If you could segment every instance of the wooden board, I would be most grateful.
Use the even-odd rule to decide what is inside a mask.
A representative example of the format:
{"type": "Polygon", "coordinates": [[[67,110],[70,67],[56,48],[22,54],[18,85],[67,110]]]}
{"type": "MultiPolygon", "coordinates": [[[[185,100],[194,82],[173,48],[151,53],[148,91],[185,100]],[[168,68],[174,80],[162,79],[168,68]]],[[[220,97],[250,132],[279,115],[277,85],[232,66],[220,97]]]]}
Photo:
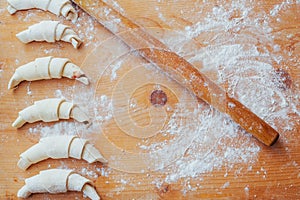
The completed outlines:
{"type": "MultiPolygon", "coordinates": [[[[300,5],[295,3],[289,4],[282,1],[254,2],[245,6],[241,3],[218,2],[202,3],[194,1],[150,1],[138,0],[108,1],[108,3],[142,26],[153,35],[166,41],[176,38],[182,39],[182,34],[194,34],[193,39],[185,39],[186,45],[181,49],[183,55],[190,60],[195,52],[202,53],[201,49],[205,49],[206,57],[202,57],[210,67],[219,60],[207,61],[207,57],[212,57],[210,53],[217,53],[218,47],[221,53],[226,53],[224,46],[239,44],[245,47],[239,50],[246,53],[241,59],[255,60],[259,63],[266,63],[274,69],[283,68],[289,75],[290,84],[286,81],[275,90],[275,94],[284,94],[283,98],[290,99],[289,104],[284,106],[279,96],[273,107],[275,113],[291,109],[298,112],[290,112],[287,117],[281,116],[275,121],[272,115],[263,117],[274,123],[281,134],[279,142],[271,148],[261,144],[253,138],[245,137],[242,131],[235,131],[242,136],[234,137],[219,136],[218,141],[224,144],[217,146],[222,156],[232,146],[238,156],[242,153],[255,156],[243,162],[243,156],[236,158],[232,152],[227,158],[215,156],[221,160],[205,161],[217,167],[201,171],[191,165],[173,165],[179,170],[173,169],[140,173],[128,173],[99,164],[91,164],[73,159],[49,160],[38,163],[24,172],[16,166],[20,153],[38,141],[41,135],[59,131],[70,133],[77,126],[69,125],[74,121],[70,120],[63,123],[42,123],[28,124],[17,130],[11,126],[19,111],[39,99],[62,96],[79,103],[84,107],[92,108],[83,102],[90,102],[83,86],[68,79],[24,82],[14,91],[7,91],[7,84],[16,67],[42,56],[50,56],[67,57],[84,69],[90,77],[100,77],[95,84],[97,88],[93,97],[109,96],[122,75],[129,72],[133,64],[146,62],[134,54],[128,56],[123,68],[113,76],[114,71],[109,62],[117,52],[127,51],[126,46],[100,25],[79,9],[80,20],[75,24],[49,13],[36,10],[24,11],[11,15],[6,11],[7,1],[0,0],[0,38],[2,42],[0,53],[0,128],[1,132],[0,161],[0,199],[16,199],[16,193],[24,183],[24,179],[36,174],[41,170],[52,168],[71,168],[92,180],[102,199],[222,199],[226,198],[247,199],[257,198],[262,199],[300,199],[299,134],[300,127],[299,118],[299,75],[300,71],[299,62],[300,48],[299,41],[300,5]],[[41,42],[24,45],[14,35],[35,23],[47,19],[58,20],[72,27],[85,41],[79,50],[73,49],[70,44],[59,42],[52,44],[41,42]],[[260,148],[257,152],[250,154],[237,144],[245,145],[250,150],[260,148]],[[168,180],[169,174],[180,178],[175,181],[168,180]],[[108,76],[100,76],[100,72],[107,70],[108,76]],[[195,170],[199,173],[194,178],[191,170],[195,170]],[[252,52],[250,47],[255,47],[259,53],[252,52]],[[101,61],[100,69],[94,66],[101,61]],[[184,170],[180,166],[192,167],[184,170]],[[237,38],[234,44],[232,38],[237,38]],[[111,82],[110,78],[117,79],[111,82]],[[94,74],[94,70],[100,70],[94,74]]],[[[110,141],[128,151],[142,151],[138,141],[123,135],[122,131],[114,121],[110,121],[102,127],[110,141]]],[[[153,89],[152,85],[147,84],[130,94],[137,100],[140,106],[146,109],[150,108],[149,95],[153,89]]],[[[163,89],[167,93],[169,106],[173,108],[180,99],[175,91],[185,91],[180,85],[169,82],[165,76],[167,87],[163,89]]],[[[51,195],[37,194],[30,197],[34,199],[46,199],[83,198],[81,193],[70,192],[66,194],[51,195]]],[[[134,110],[130,110],[132,118],[142,126],[149,122],[149,114],[141,112],[134,116],[134,110]]],[[[201,69],[217,82],[219,77],[217,71],[229,63],[225,63],[216,70],[205,68],[201,69]]],[[[90,138],[101,151],[101,141],[97,141],[97,135],[82,133],[84,137],[90,138]]],[[[236,71],[225,81],[219,83],[230,90],[231,77],[240,72],[236,71]]],[[[206,132],[211,140],[216,133],[214,126],[206,132]]],[[[253,101],[250,105],[255,111],[262,112],[254,106],[265,99],[258,99],[257,102],[253,101]]],[[[199,155],[205,150],[210,151],[211,146],[201,146],[199,150],[199,155]]],[[[233,56],[240,55],[235,50],[228,53],[228,60],[233,56]]],[[[260,92],[260,79],[256,79],[256,89],[260,92]]],[[[138,71],[140,76],[137,80],[143,79],[143,70],[138,71]]],[[[195,99],[191,96],[188,100],[194,103],[195,99]]],[[[118,152],[112,151],[108,156],[112,156],[118,152]]],[[[83,131],[82,125],[78,125],[78,130],[83,131]]],[[[245,79],[253,74],[249,71],[245,79]]],[[[89,114],[93,117],[93,111],[89,110],[89,114]]],[[[155,143],[164,138],[156,138],[155,143]]],[[[185,156],[191,159],[187,151],[185,156]]],[[[197,151],[192,151],[197,158],[197,151]]],[[[260,93],[265,98],[267,94],[260,93]]],[[[228,135],[228,130],[222,130],[228,135]]],[[[192,64],[197,65],[197,60],[192,64]]],[[[245,97],[252,100],[251,96],[245,97]]],[[[198,167],[203,167],[204,163],[198,167]]]]}

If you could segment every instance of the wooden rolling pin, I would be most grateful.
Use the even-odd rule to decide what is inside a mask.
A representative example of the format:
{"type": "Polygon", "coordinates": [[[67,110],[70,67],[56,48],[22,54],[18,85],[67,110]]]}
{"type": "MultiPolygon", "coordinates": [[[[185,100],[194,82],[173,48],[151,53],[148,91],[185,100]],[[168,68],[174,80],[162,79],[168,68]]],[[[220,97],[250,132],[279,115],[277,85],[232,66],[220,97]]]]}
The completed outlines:
{"type": "Polygon", "coordinates": [[[231,97],[220,87],[199,71],[190,63],[172,51],[160,41],[149,34],[142,28],[105,3],[101,0],[87,0],[83,1],[79,0],[73,0],[76,4],[96,19],[100,23],[113,33],[123,40],[130,47],[138,51],[140,55],[150,62],[153,63],[164,71],[179,83],[183,85],[191,91],[198,98],[200,98],[220,111],[228,114],[233,120],[259,140],[266,145],[271,146],[278,140],[279,136],[278,132],[252,112],[250,110],[237,100],[231,97]]]}

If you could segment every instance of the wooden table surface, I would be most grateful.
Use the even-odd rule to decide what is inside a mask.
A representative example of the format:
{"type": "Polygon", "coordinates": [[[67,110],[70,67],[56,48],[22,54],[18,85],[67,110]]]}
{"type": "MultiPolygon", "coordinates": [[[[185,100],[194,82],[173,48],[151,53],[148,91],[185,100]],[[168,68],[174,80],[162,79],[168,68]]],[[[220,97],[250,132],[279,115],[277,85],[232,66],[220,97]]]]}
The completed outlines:
{"type": "MultiPolygon", "coordinates": [[[[7,1],[0,0],[0,38],[1,42],[0,59],[0,143],[0,199],[17,199],[17,191],[24,183],[24,179],[50,168],[70,168],[91,179],[102,199],[271,199],[300,199],[300,117],[299,89],[300,78],[300,1],[273,0],[269,1],[200,1],[108,0],[107,3],[160,39],[230,92],[237,98],[278,130],[282,136],[273,147],[266,147],[255,139],[250,137],[225,116],[218,114],[211,115],[210,124],[199,124],[199,130],[206,133],[205,137],[197,136],[191,147],[177,147],[184,150],[182,157],[177,158],[181,162],[169,163],[166,157],[172,157],[173,150],[169,151],[162,163],[171,165],[163,169],[151,171],[136,171],[139,167],[139,162],[135,163],[123,161],[119,163],[113,157],[121,153],[114,150],[104,153],[111,162],[107,167],[100,163],[92,164],[73,159],[47,160],[34,165],[26,171],[20,170],[16,165],[20,154],[38,141],[40,137],[51,134],[61,134],[79,131],[82,136],[90,139],[100,151],[104,141],[97,141],[97,133],[89,134],[90,128],[84,128],[71,120],[49,123],[40,122],[26,125],[19,129],[11,127],[19,111],[37,100],[54,97],[63,97],[76,102],[85,108],[92,118],[96,116],[89,95],[100,101],[105,97],[118,98],[112,94],[113,88],[136,66],[146,63],[134,52],[125,58],[114,58],[114,52],[128,51],[122,42],[118,41],[112,34],[77,7],[80,18],[75,24],[49,13],[38,10],[21,11],[11,16],[6,9],[7,1]],[[91,85],[86,87],[67,79],[24,82],[15,90],[7,90],[8,81],[17,67],[39,57],[49,56],[66,57],[84,69],[89,77],[95,79],[91,85]],[[35,42],[24,45],[14,35],[33,24],[45,19],[58,20],[72,27],[83,40],[83,44],[78,50],[63,42],[48,44],[44,42],[35,42]],[[125,61],[120,69],[115,69],[109,64],[111,59],[125,61]],[[206,153],[212,157],[204,157],[201,164],[201,155],[206,153]],[[209,146],[214,140],[216,136],[215,146],[209,146]],[[248,87],[241,87],[250,80],[248,87]],[[203,60],[203,68],[198,66],[203,60]],[[240,76],[239,83],[234,81],[240,76]],[[90,94],[84,90],[95,92],[90,94]]],[[[110,116],[109,104],[100,104],[100,112],[106,112],[106,118],[96,120],[101,128],[95,130],[106,132],[107,140],[124,151],[142,152],[142,144],[152,145],[148,141],[122,136],[124,130],[115,121],[119,116],[110,116]]],[[[180,85],[171,81],[159,71],[160,77],[152,80],[160,81],[167,94],[169,107],[173,109],[182,98],[177,95],[176,91],[186,92],[180,85]]],[[[143,85],[131,94],[130,98],[137,100],[144,109],[150,108],[149,95],[157,83],[143,85]]],[[[78,192],[69,192],[65,194],[33,194],[30,199],[83,199],[82,194],[78,192]]],[[[150,116],[142,111],[134,111],[129,109],[132,119],[138,122],[141,127],[147,125],[150,116]]],[[[188,93],[186,108],[204,106],[203,112],[210,108],[202,102],[198,102],[188,93]]],[[[139,82],[147,79],[141,67],[135,82],[139,82]]],[[[188,118],[187,124],[195,124],[194,119],[188,118]]],[[[129,78],[123,87],[131,87],[129,78]]],[[[143,150],[150,155],[153,149],[148,148],[143,150]]],[[[171,114],[167,112],[168,117],[167,121],[171,119],[171,114]]],[[[117,19],[112,19],[112,24],[117,23],[117,19]]]]}

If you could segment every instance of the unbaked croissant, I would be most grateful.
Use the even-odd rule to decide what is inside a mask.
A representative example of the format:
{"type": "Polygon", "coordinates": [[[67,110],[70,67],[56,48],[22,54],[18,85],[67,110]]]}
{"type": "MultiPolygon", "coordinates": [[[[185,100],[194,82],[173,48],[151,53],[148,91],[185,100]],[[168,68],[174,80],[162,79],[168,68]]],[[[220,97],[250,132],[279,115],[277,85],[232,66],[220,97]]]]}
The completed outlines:
{"type": "Polygon", "coordinates": [[[36,8],[36,9],[40,9],[46,11],[50,11],[50,12],[55,14],[58,16],[63,16],[67,18],[65,19],[72,20],[74,23],[77,19],[77,14],[75,10],[72,6],[70,1],[68,0],[7,0],[9,5],[8,5],[7,9],[11,15],[12,14],[13,14],[19,10],[26,10],[36,8]]]}
{"type": "Polygon", "coordinates": [[[79,67],[72,63],[69,59],[65,58],[56,58],[49,56],[51,57],[45,57],[37,58],[33,61],[17,68],[15,72],[10,80],[8,85],[8,89],[14,88],[21,82],[25,80],[28,81],[32,81],[46,79],[59,78],[66,77],[71,79],[75,79],[87,85],[89,84],[88,78],[85,76],[84,72],[81,71],[79,67]]]}
{"type": "Polygon", "coordinates": [[[41,121],[48,122],[57,121],[60,119],[68,119],[72,118],[80,122],[88,123],[89,119],[88,117],[78,106],[66,101],[65,99],[57,98],[49,98],[51,99],[47,99],[36,101],[35,100],[34,105],[28,107],[19,112],[19,115],[17,119],[13,122],[12,126],[15,127],[19,128],[23,126],[26,122],[32,123],[34,122],[41,121]]]}
{"type": "Polygon", "coordinates": [[[99,200],[100,198],[95,189],[91,184],[90,180],[80,175],[73,172],[73,170],[63,169],[51,169],[42,171],[38,174],[29,178],[25,179],[25,185],[18,191],[17,196],[20,198],[25,198],[29,197],[32,193],[51,193],[53,194],[64,193],[68,191],[82,191],[84,195],[88,197],[93,200],[99,200]]]}
{"type": "Polygon", "coordinates": [[[103,163],[107,163],[107,161],[100,153],[92,144],[88,143],[88,140],[79,138],[75,136],[62,135],[60,136],[53,136],[42,138],[39,142],[28,149],[20,155],[20,159],[18,163],[19,168],[25,170],[31,165],[39,162],[46,159],[51,158],[55,159],[66,158],[70,158],[68,157],[79,159],[85,159],[88,163],[92,163],[98,161],[103,163]]]}
{"type": "Polygon", "coordinates": [[[35,41],[45,41],[49,42],[62,41],[68,42],[72,44],[74,48],[78,48],[82,42],[81,40],[75,32],[70,27],[60,23],[59,21],[54,21],[48,20],[46,21],[42,21],[38,23],[28,27],[28,29],[21,32],[16,35],[18,39],[24,43],[27,43],[35,41]]]}

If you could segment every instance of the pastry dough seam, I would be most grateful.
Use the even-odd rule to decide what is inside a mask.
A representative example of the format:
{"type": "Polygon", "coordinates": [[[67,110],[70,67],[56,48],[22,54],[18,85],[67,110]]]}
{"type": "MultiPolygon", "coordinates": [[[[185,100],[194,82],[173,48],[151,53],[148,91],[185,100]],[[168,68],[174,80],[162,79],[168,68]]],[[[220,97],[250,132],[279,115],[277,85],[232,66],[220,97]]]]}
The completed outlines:
{"type": "MultiPolygon", "coordinates": [[[[56,31],[58,27],[58,25],[61,23],[58,21],[56,21],[57,23],[54,29],[53,30],[54,34],[53,32],[54,37],[54,41],[58,41],[61,39],[57,40],[56,35],[56,31]]],[[[64,31],[61,35],[62,38],[63,33],[64,35],[65,29],[64,31]]]]}
{"type": "Polygon", "coordinates": [[[57,118],[60,119],[59,112],[61,106],[63,102],[63,100],[62,100],[57,107],[56,114],[57,114],[57,118]]]}
{"type": "Polygon", "coordinates": [[[75,139],[76,138],[78,137],[73,137],[69,144],[68,149],[68,156],[70,156],[71,146],[72,143],[75,139]]]}
{"type": "MultiPolygon", "coordinates": [[[[50,68],[50,64],[53,58],[54,57],[50,56],[50,60],[47,65],[48,72],[48,76],[51,78],[52,78],[51,75],[50,68]]],[[[36,69],[38,67],[36,61],[35,64],[36,69]]]]}
{"type": "MultiPolygon", "coordinates": [[[[63,15],[62,14],[62,12],[61,12],[63,8],[68,2],[66,2],[63,4],[62,5],[59,11],[59,16],[63,15]]],[[[69,9],[69,11],[66,15],[66,18],[68,18],[70,11],[69,9]]]]}

